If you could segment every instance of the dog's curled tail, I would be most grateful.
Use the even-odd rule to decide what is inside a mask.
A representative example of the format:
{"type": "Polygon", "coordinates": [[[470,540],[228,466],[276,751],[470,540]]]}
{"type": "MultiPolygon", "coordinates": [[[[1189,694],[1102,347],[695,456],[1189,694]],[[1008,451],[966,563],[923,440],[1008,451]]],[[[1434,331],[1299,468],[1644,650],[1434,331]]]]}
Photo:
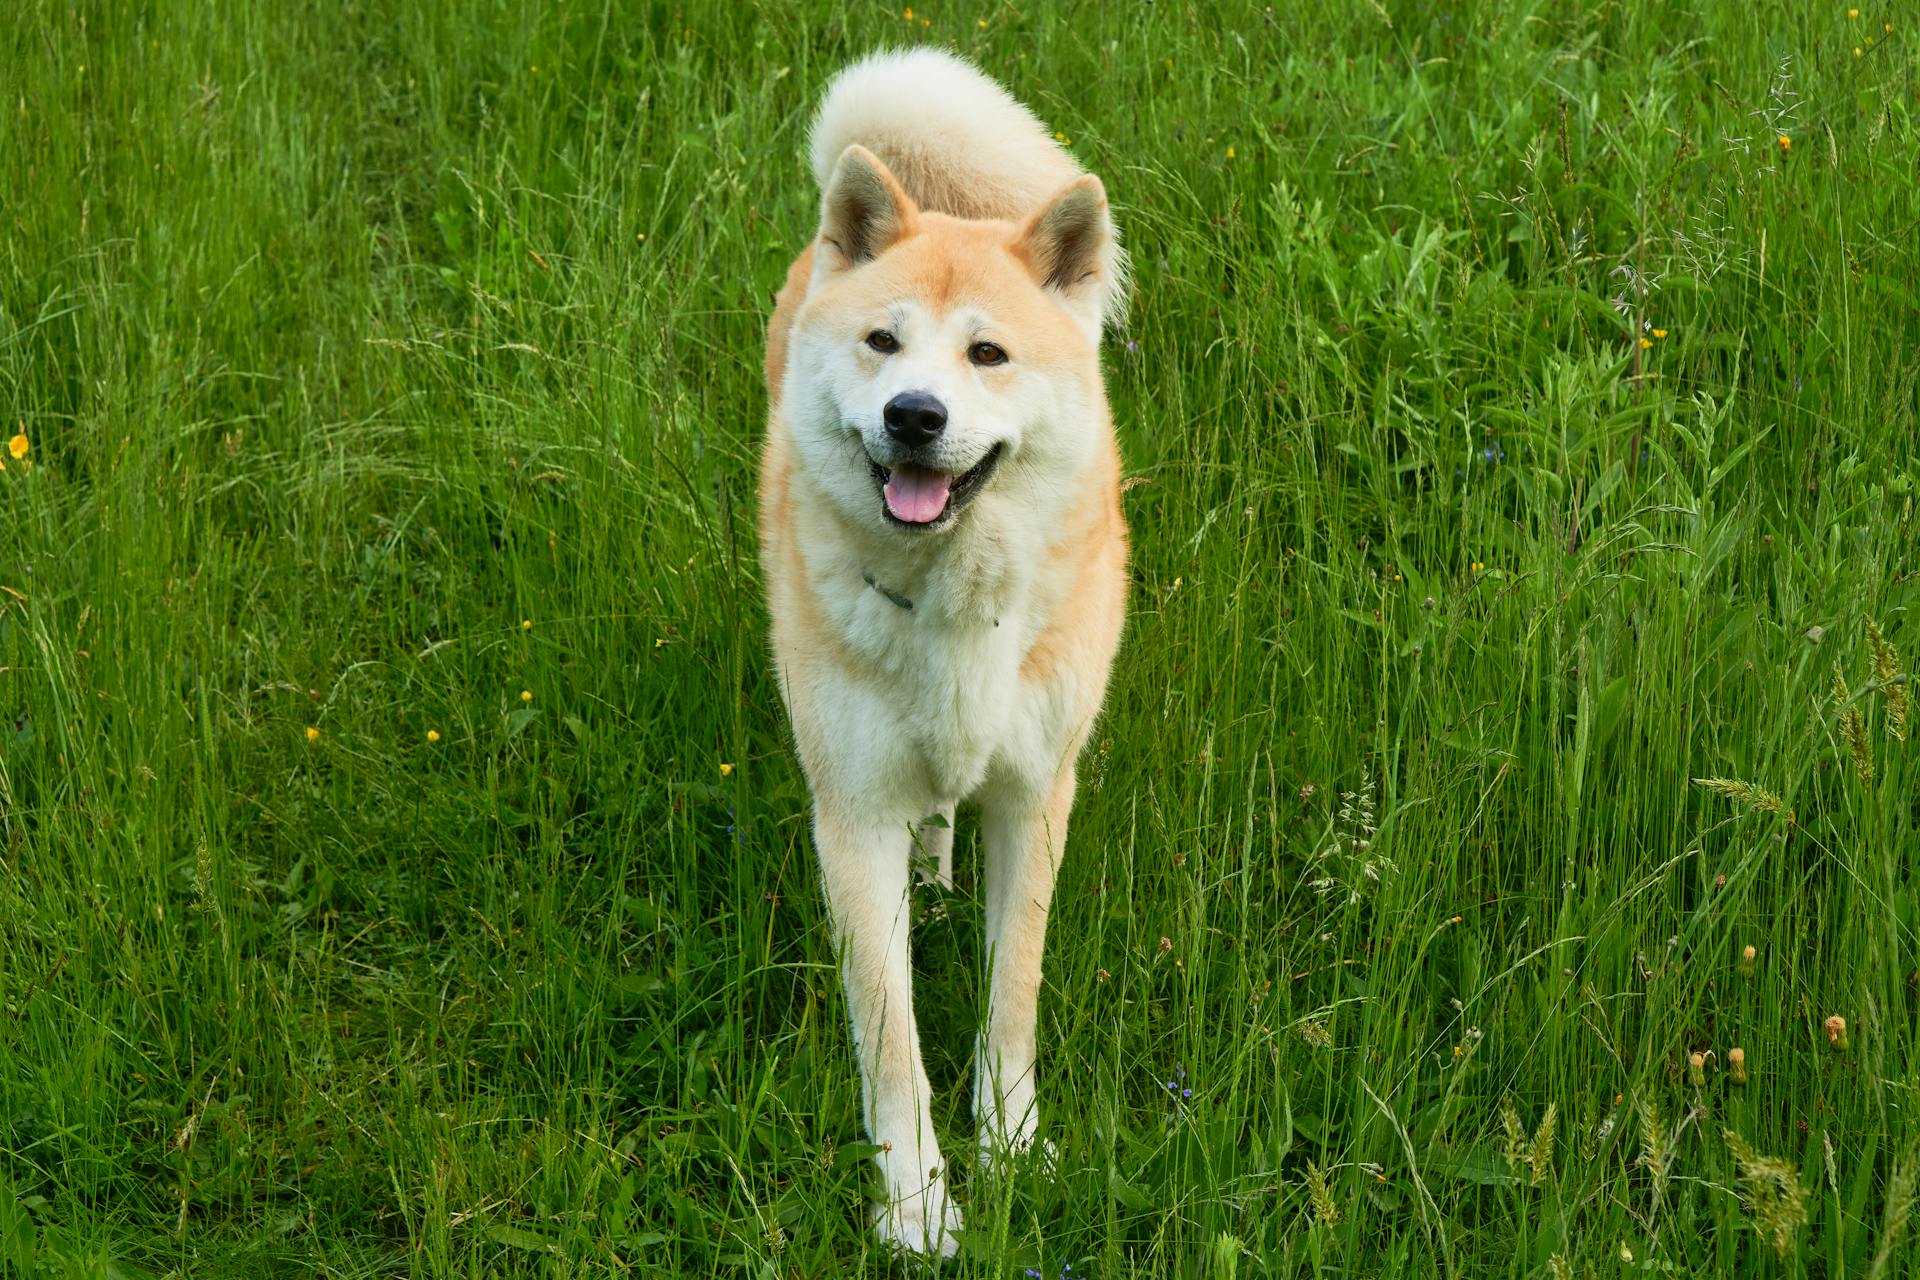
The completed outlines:
{"type": "Polygon", "coordinates": [[[875,53],[842,71],[830,85],[815,120],[810,139],[811,167],[823,191],[838,159],[848,145],[860,144],[877,155],[921,208],[965,218],[1020,220],[1084,171],[1029,110],[969,62],[938,49],[920,49],[875,53]]]}

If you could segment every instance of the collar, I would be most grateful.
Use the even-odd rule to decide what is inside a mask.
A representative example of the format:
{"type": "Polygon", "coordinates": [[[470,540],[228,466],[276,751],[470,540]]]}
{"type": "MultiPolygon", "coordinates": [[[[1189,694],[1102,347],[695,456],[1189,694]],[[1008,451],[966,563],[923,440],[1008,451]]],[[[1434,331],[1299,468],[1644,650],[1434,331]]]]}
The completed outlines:
{"type": "Polygon", "coordinates": [[[893,604],[910,612],[913,608],[913,603],[911,599],[878,583],[872,573],[863,567],[862,574],[864,582],[893,604]]]}

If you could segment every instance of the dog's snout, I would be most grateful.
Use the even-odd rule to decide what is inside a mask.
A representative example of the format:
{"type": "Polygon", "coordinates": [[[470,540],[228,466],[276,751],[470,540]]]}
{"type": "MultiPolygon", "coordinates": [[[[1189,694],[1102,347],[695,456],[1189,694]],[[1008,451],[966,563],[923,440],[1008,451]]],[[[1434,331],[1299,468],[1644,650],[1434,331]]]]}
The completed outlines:
{"type": "Polygon", "coordinates": [[[907,391],[894,396],[884,407],[883,416],[888,434],[902,445],[916,447],[930,442],[943,430],[947,420],[947,409],[938,398],[925,391],[907,391]]]}

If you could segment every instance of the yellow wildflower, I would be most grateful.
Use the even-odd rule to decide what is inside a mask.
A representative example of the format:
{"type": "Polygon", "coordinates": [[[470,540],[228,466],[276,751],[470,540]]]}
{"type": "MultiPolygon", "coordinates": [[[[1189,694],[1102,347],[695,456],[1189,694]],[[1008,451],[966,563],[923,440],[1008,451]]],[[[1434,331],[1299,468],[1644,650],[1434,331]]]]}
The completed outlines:
{"type": "Polygon", "coordinates": [[[16,460],[24,459],[29,451],[30,446],[29,437],[22,431],[12,436],[8,442],[7,449],[10,456],[16,460]]]}
{"type": "Polygon", "coordinates": [[[1654,339],[1665,339],[1668,335],[1668,330],[1657,328],[1651,331],[1654,339]]]}
{"type": "Polygon", "coordinates": [[[987,21],[983,18],[977,21],[977,25],[979,29],[984,30],[987,28],[987,21]]]}
{"type": "Polygon", "coordinates": [[[530,631],[533,625],[532,621],[529,619],[523,619],[521,626],[522,631],[530,631]]]}
{"type": "Polygon", "coordinates": [[[533,695],[530,690],[522,690],[520,694],[520,700],[524,703],[529,702],[533,699],[533,695]]]}
{"type": "Polygon", "coordinates": [[[1858,8],[1850,8],[1848,11],[1848,17],[1851,19],[1858,19],[1860,12],[1858,8]]]}
{"type": "Polygon", "coordinates": [[[441,738],[440,733],[435,729],[429,729],[426,734],[426,738],[429,743],[437,743],[441,738]]]}
{"type": "Polygon", "coordinates": [[[308,726],[305,731],[305,736],[307,741],[312,742],[317,741],[320,736],[320,731],[318,727],[314,726],[308,726]]]}
{"type": "Polygon", "coordinates": [[[1640,340],[1640,345],[1643,350],[1650,348],[1653,344],[1652,340],[1643,336],[1640,340]]]}
{"type": "Polygon", "coordinates": [[[1787,135],[1783,134],[1778,136],[1777,141],[1783,152],[1790,151],[1792,143],[1791,138],[1787,135]]]}
{"type": "Polygon", "coordinates": [[[730,776],[734,769],[733,763],[721,762],[718,767],[720,772],[723,777],[730,776]]]}

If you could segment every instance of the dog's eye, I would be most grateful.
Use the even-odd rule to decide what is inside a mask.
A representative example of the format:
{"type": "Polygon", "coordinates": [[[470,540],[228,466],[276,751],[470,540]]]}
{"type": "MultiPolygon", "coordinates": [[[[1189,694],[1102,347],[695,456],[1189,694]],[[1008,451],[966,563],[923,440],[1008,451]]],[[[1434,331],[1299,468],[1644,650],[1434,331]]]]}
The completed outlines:
{"type": "Polygon", "coordinates": [[[889,331],[877,329],[869,333],[865,340],[868,346],[878,352],[885,354],[893,353],[899,349],[899,343],[896,337],[889,331]]]}
{"type": "Polygon", "coordinates": [[[978,342],[969,347],[969,358],[974,364],[982,366],[995,366],[1005,364],[1008,358],[1005,350],[992,342],[978,342]]]}

